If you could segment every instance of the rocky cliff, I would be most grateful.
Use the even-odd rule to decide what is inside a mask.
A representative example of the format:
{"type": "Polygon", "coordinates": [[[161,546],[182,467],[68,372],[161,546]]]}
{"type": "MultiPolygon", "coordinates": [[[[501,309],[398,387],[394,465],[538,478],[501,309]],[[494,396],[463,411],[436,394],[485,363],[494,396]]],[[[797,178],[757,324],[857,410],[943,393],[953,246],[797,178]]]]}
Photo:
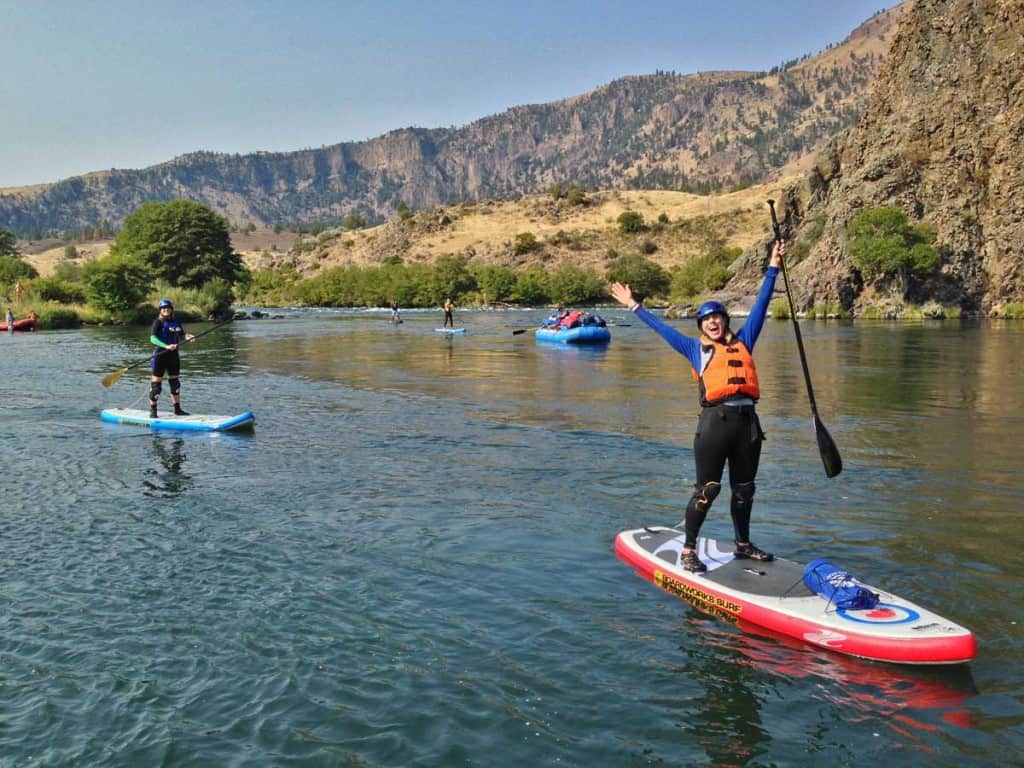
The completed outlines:
{"type": "Polygon", "coordinates": [[[807,259],[791,269],[801,308],[838,302],[855,310],[881,298],[887,289],[883,282],[864,284],[847,253],[846,228],[858,211],[883,205],[898,205],[912,220],[934,224],[942,259],[941,274],[913,285],[908,301],[936,300],[972,312],[998,312],[1001,303],[1024,301],[1024,136],[1024,0],[916,0],[908,9],[860,122],[823,151],[802,189],[792,190],[788,200],[805,242],[812,241],[807,259]]]}

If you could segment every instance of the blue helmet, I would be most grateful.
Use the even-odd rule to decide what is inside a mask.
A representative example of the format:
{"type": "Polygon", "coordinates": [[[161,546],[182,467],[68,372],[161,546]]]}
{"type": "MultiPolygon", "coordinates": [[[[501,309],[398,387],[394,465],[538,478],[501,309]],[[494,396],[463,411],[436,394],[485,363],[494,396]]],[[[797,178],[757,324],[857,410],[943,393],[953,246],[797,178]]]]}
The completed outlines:
{"type": "Polygon", "coordinates": [[[159,301],[158,305],[158,309],[168,308],[173,308],[173,304],[170,299],[164,298],[159,301]]]}
{"type": "Polygon", "coordinates": [[[696,319],[698,326],[704,318],[711,314],[718,313],[724,315],[728,324],[729,315],[725,306],[719,302],[715,301],[706,301],[699,308],[696,315],[696,319]]]}

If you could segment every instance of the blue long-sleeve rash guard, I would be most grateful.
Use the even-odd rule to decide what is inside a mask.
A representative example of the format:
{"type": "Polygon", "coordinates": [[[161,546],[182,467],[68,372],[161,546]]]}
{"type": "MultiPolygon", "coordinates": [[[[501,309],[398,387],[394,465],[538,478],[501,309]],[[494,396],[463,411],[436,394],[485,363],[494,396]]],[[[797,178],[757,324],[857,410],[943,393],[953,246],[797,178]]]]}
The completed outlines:
{"type": "MultiPolygon", "coordinates": [[[[701,371],[701,344],[699,339],[684,334],[668,325],[641,306],[635,312],[636,316],[659,334],[670,346],[688,359],[694,370],[701,371]]],[[[751,352],[764,324],[779,268],[769,266],[757,297],[744,324],[735,334],[751,352]]]]}

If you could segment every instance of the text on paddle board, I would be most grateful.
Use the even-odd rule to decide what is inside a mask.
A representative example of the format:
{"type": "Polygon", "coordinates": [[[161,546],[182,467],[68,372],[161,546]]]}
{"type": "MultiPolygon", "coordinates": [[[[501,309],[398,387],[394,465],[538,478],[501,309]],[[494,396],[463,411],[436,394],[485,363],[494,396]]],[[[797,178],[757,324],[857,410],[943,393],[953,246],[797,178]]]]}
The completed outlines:
{"type": "Polygon", "coordinates": [[[655,571],[653,579],[654,583],[669,592],[684,599],[697,601],[709,608],[724,611],[730,614],[739,615],[742,611],[742,606],[736,603],[711,594],[666,575],[660,571],[655,571]]]}

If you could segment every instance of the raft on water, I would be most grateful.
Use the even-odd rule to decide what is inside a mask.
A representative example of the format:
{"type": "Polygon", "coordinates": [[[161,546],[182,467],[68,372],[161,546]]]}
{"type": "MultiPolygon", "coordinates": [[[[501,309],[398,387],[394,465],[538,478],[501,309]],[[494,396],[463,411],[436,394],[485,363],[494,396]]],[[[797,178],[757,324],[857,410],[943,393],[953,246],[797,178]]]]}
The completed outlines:
{"type": "Polygon", "coordinates": [[[609,343],[611,339],[610,331],[606,327],[595,325],[581,325],[571,328],[562,328],[556,329],[544,327],[536,329],[535,336],[537,342],[551,343],[567,345],[600,345],[609,343]]]}
{"type": "MultiPolygon", "coordinates": [[[[13,321],[13,331],[23,331],[28,332],[35,331],[37,326],[37,318],[33,316],[13,321]]],[[[0,332],[6,332],[9,330],[7,322],[0,323],[0,332]]]]}

